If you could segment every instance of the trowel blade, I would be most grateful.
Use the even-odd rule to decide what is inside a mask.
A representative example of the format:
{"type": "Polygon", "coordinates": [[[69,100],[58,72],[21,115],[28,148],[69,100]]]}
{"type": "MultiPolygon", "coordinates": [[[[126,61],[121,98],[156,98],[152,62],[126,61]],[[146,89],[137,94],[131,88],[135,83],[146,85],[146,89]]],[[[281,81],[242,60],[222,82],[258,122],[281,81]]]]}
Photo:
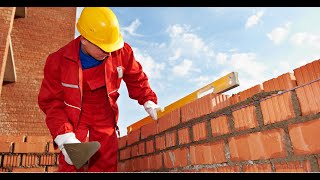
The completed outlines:
{"type": "Polygon", "coordinates": [[[78,169],[79,169],[97,152],[100,147],[101,146],[99,142],[95,141],[91,142],[76,143],[64,144],[64,147],[70,158],[74,166],[78,169]]]}

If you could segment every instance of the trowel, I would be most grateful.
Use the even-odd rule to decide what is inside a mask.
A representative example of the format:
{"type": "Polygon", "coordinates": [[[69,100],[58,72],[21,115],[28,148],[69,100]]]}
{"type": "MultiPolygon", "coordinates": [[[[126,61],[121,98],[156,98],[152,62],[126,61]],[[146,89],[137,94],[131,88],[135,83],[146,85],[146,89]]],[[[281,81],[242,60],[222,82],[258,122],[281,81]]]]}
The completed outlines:
{"type": "Polygon", "coordinates": [[[76,143],[64,144],[64,147],[70,158],[74,166],[78,169],[80,169],[83,165],[87,163],[87,162],[99,149],[101,145],[100,144],[98,141],[94,141],[90,142],[76,143]]]}

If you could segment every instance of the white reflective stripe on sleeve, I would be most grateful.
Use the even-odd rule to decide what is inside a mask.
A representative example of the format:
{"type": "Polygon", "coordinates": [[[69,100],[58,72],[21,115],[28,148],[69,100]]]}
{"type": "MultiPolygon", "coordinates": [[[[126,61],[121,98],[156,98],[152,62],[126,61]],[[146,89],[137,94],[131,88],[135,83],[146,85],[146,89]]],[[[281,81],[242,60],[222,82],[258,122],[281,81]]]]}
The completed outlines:
{"type": "Polygon", "coordinates": [[[74,106],[69,104],[64,101],[65,104],[70,107],[75,108],[81,111],[81,108],[74,106]]]}
{"type": "Polygon", "coordinates": [[[79,89],[78,88],[80,87],[78,85],[70,84],[65,83],[61,82],[62,85],[66,87],[73,88],[79,89]]]}

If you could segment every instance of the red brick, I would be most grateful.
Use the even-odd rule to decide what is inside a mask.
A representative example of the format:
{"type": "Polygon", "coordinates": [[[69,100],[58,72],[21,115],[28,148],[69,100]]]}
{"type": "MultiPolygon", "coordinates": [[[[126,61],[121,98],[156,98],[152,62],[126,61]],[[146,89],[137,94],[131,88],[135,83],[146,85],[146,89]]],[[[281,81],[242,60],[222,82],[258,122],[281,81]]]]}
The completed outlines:
{"type": "Polygon", "coordinates": [[[0,142],[23,142],[25,141],[25,137],[27,136],[15,135],[0,135],[0,142]]]}
{"type": "Polygon", "coordinates": [[[140,155],[144,155],[145,153],[145,142],[140,142],[138,145],[138,153],[139,157],[140,155]]]}
{"type": "Polygon", "coordinates": [[[43,167],[16,167],[12,169],[12,172],[45,172],[45,168],[43,167]]]}
{"type": "Polygon", "coordinates": [[[196,124],[192,126],[193,132],[193,140],[196,141],[202,140],[207,138],[208,133],[206,125],[206,122],[202,122],[197,124],[196,124]]]}
{"type": "Polygon", "coordinates": [[[285,157],[287,155],[286,152],[285,146],[283,142],[284,131],[281,129],[271,129],[273,130],[268,130],[260,132],[253,133],[239,136],[229,138],[229,146],[231,159],[232,161],[251,160],[265,159],[285,157]]]}
{"type": "Polygon", "coordinates": [[[146,142],[146,153],[153,153],[154,151],[154,141],[152,140],[150,140],[146,142]]]}
{"type": "Polygon", "coordinates": [[[260,84],[257,85],[252,87],[239,93],[240,97],[239,96],[240,100],[241,101],[247,100],[246,99],[251,97],[258,93],[263,92],[263,86],[260,84]]]}
{"type": "Polygon", "coordinates": [[[128,164],[125,162],[118,162],[117,165],[117,172],[121,173],[122,172],[126,172],[127,170],[126,165],[128,164]]]}
{"type": "Polygon", "coordinates": [[[138,157],[140,158],[136,158],[132,159],[132,166],[133,166],[132,168],[134,172],[138,172],[137,171],[139,172],[144,171],[148,169],[148,163],[145,162],[148,160],[147,157],[138,157]]]}
{"type": "Polygon", "coordinates": [[[192,119],[197,118],[210,113],[213,112],[212,101],[212,99],[216,96],[218,96],[215,94],[209,94],[205,96],[191,102],[181,107],[181,118],[182,122],[186,122],[192,119]]]}
{"type": "Polygon", "coordinates": [[[188,165],[188,149],[186,148],[178,148],[178,149],[167,151],[165,151],[163,155],[164,161],[164,167],[166,168],[170,168],[183,167],[188,165]]]}
{"type": "Polygon", "coordinates": [[[49,141],[48,146],[48,152],[51,153],[60,153],[60,149],[59,151],[58,146],[55,150],[54,148],[53,141],[49,141]]]}
{"type": "MultiPolygon", "coordinates": [[[[177,171],[182,173],[188,172],[186,173],[198,172],[201,170],[197,169],[183,169],[181,170],[177,171]]],[[[171,172],[178,172],[176,171],[178,170],[173,169],[168,171],[171,172]]]]}
{"type": "Polygon", "coordinates": [[[8,153],[12,152],[12,144],[14,143],[8,142],[0,142],[0,153],[8,153]]]}
{"type": "Polygon", "coordinates": [[[166,135],[166,148],[174,146],[177,144],[176,140],[177,134],[176,136],[176,131],[171,132],[167,133],[166,133],[165,137],[166,135]]]}
{"type": "Polygon", "coordinates": [[[258,126],[257,117],[256,119],[256,114],[255,110],[256,110],[255,106],[251,106],[253,105],[246,107],[245,107],[238,110],[232,112],[234,123],[235,130],[243,130],[251,128],[254,128],[258,126]]]}
{"type": "Polygon", "coordinates": [[[3,158],[3,167],[16,167],[20,165],[21,159],[21,155],[19,154],[12,154],[10,155],[4,155],[3,158]]]}
{"type": "MultiPolygon", "coordinates": [[[[269,113],[271,109],[274,117],[274,119],[270,119],[270,121],[266,121],[268,120],[264,119],[264,124],[269,124],[277,122],[281,122],[279,121],[286,119],[282,117],[281,117],[284,113],[282,112],[280,108],[283,107],[283,109],[286,110],[288,106],[284,106],[280,105],[281,102],[281,104],[285,103],[283,101],[282,95],[278,95],[280,96],[275,96],[272,98],[270,98],[271,104],[270,102],[271,108],[269,105],[269,113]]],[[[293,117],[294,112],[293,114],[292,112],[289,117],[293,117]]],[[[291,100],[289,96],[287,97],[291,100]]],[[[285,112],[287,111],[283,111],[285,112]]],[[[290,110],[289,112],[291,112],[290,110]]]]}
{"type": "Polygon", "coordinates": [[[140,139],[140,129],[133,131],[127,135],[128,139],[127,137],[127,145],[130,145],[134,143],[139,141],[140,139]]]}
{"type": "Polygon", "coordinates": [[[46,150],[47,144],[45,143],[31,143],[23,142],[21,143],[14,143],[14,153],[41,153],[46,152],[46,150]]]}
{"type": "Polygon", "coordinates": [[[131,157],[130,153],[131,151],[131,147],[128,147],[126,148],[122,150],[121,149],[119,153],[120,155],[120,160],[122,160],[127,159],[131,157]]]}
{"type": "Polygon", "coordinates": [[[304,162],[298,161],[294,161],[296,162],[288,162],[276,163],[275,166],[275,171],[278,172],[311,172],[311,166],[310,161],[302,161],[304,162]]]}
{"type": "Polygon", "coordinates": [[[118,139],[118,147],[121,148],[126,147],[127,141],[127,135],[126,135],[124,136],[123,136],[119,138],[118,139]]]}
{"type": "Polygon", "coordinates": [[[150,168],[150,163],[155,163],[153,162],[149,162],[149,158],[148,156],[144,156],[139,158],[140,162],[140,166],[139,171],[143,171],[141,172],[145,171],[148,171],[150,168]]]}
{"type": "Polygon", "coordinates": [[[38,156],[33,154],[22,154],[22,161],[21,159],[22,163],[21,164],[23,167],[34,166],[38,165],[39,161],[38,156]]]}
{"type": "Polygon", "coordinates": [[[316,154],[320,152],[320,142],[318,138],[320,135],[320,120],[318,117],[318,119],[306,122],[296,124],[292,124],[288,126],[290,138],[292,143],[293,149],[295,154],[316,154]]]}
{"type": "Polygon", "coordinates": [[[165,143],[165,135],[160,135],[162,136],[157,136],[155,137],[156,145],[156,150],[162,150],[166,148],[165,143]]]}
{"type": "Polygon", "coordinates": [[[273,78],[267,81],[263,82],[263,87],[265,92],[280,90],[288,90],[293,88],[297,85],[295,77],[293,73],[286,73],[276,77],[278,78],[273,78]]]}
{"type": "Polygon", "coordinates": [[[132,160],[127,160],[123,162],[118,162],[118,172],[132,172],[133,170],[132,160]]]}
{"type": "Polygon", "coordinates": [[[7,168],[2,168],[1,166],[0,171],[1,172],[9,172],[9,169],[7,168]]]}
{"type": "Polygon", "coordinates": [[[58,166],[47,166],[47,172],[58,172],[58,166]]]}
{"type": "Polygon", "coordinates": [[[223,173],[223,172],[227,173],[236,172],[240,172],[240,168],[237,166],[220,166],[222,167],[210,168],[203,168],[199,171],[202,172],[216,172],[223,173]]]}
{"type": "Polygon", "coordinates": [[[154,121],[141,127],[141,139],[144,139],[150,136],[157,134],[157,121],[154,121]]]}
{"type": "Polygon", "coordinates": [[[268,99],[262,100],[260,103],[263,116],[264,123],[265,125],[278,122],[289,119],[295,117],[291,96],[291,92],[286,92],[286,93],[279,95],[274,96],[268,99]]]}
{"type": "Polygon", "coordinates": [[[133,166],[133,160],[134,159],[125,161],[126,163],[126,168],[128,172],[133,172],[134,167],[133,166]]]}
{"type": "Polygon", "coordinates": [[[188,128],[182,128],[184,129],[179,129],[178,132],[179,144],[185,144],[190,142],[190,137],[188,128]]]}
{"type": "Polygon", "coordinates": [[[241,169],[237,166],[224,166],[216,168],[217,170],[217,172],[239,172],[240,170],[241,169]]]}
{"type": "Polygon", "coordinates": [[[43,143],[46,143],[50,141],[52,141],[52,137],[50,136],[34,136],[30,135],[32,136],[26,136],[26,142],[31,143],[39,143],[37,142],[41,143],[39,142],[43,143]]]}
{"type": "Polygon", "coordinates": [[[166,114],[158,119],[158,133],[162,132],[172,127],[174,127],[180,124],[180,108],[179,108],[177,109],[176,109],[167,114],[166,114]]]}
{"type": "Polygon", "coordinates": [[[43,154],[39,156],[41,157],[40,158],[39,165],[42,166],[47,165],[45,166],[55,165],[56,161],[55,162],[56,158],[56,155],[54,154],[43,154]]]}
{"type": "Polygon", "coordinates": [[[317,60],[313,61],[293,70],[296,78],[297,82],[298,85],[302,85],[317,79],[320,77],[320,66],[319,64],[320,60],[317,60]]]}
{"type": "Polygon", "coordinates": [[[154,155],[148,156],[149,168],[151,170],[157,170],[163,167],[163,162],[162,164],[163,160],[162,153],[158,153],[160,154],[156,154],[154,155]]]}
{"type": "Polygon", "coordinates": [[[300,105],[301,111],[303,116],[305,115],[314,114],[320,112],[320,81],[318,81],[302,87],[297,88],[296,91],[300,105]]]}
{"type": "Polygon", "coordinates": [[[297,84],[296,79],[293,73],[286,73],[280,76],[279,77],[279,83],[281,87],[282,88],[286,90],[292,89],[293,88],[297,86],[297,84]]]}
{"type": "Polygon", "coordinates": [[[231,105],[230,97],[228,95],[220,94],[217,96],[212,98],[212,111],[215,112],[226,107],[231,105]]]}
{"type": "Polygon", "coordinates": [[[223,115],[224,116],[220,116],[216,118],[214,118],[210,120],[212,133],[213,137],[219,136],[225,134],[227,134],[231,132],[230,128],[228,124],[228,121],[227,116],[223,115]]]}
{"type": "Polygon", "coordinates": [[[234,94],[230,97],[230,101],[231,105],[238,104],[236,103],[240,102],[240,94],[238,93],[239,94],[234,94]]]}
{"type": "Polygon", "coordinates": [[[212,164],[226,162],[225,151],[224,152],[225,145],[224,141],[217,141],[219,142],[208,143],[190,146],[190,157],[191,163],[192,165],[203,164],[212,164]]]}
{"type": "Polygon", "coordinates": [[[272,172],[272,169],[271,164],[255,164],[251,165],[244,165],[242,169],[243,169],[244,172],[272,172]]]}
{"type": "Polygon", "coordinates": [[[134,157],[138,156],[139,152],[139,149],[137,144],[131,147],[131,157],[134,157]]]}
{"type": "Polygon", "coordinates": [[[136,159],[132,159],[132,171],[134,172],[141,171],[145,168],[147,164],[146,164],[144,159],[144,162],[142,158],[134,158],[136,159]]]}
{"type": "Polygon", "coordinates": [[[144,142],[140,142],[140,143],[135,145],[131,147],[131,153],[132,157],[139,156],[145,154],[145,144],[144,142]]]}

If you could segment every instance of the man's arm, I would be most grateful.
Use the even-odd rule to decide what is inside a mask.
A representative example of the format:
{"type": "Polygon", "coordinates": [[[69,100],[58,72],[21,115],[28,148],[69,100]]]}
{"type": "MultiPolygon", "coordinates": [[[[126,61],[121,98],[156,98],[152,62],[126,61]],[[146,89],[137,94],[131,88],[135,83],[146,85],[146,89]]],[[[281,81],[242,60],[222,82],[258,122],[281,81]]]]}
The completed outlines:
{"type": "Polygon", "coordinates": [[[127,85],[129,97],[133,99],[137,100],[140,105],[144,105],[145,102],[150,101],[155,102],[153,103],[157,104],[157,97],[155,93],[151,88],[149,84],[147,75],[144,73],[141,65],[135,58],[133,52],[131,48],[128,44],[125,44],[124,49],[124,50],[126,54],[126,68],[124,72],[123,79],[127,85]]]}
{"type": "Polygon", "coordinates": [[[124,50],[126,51],[127,59],[127,63],[126,69],[124,73],[123,79],[126,83],[128,89],[129,97],[133,99],[136,99],[140,105],[143,105],[146,111],[152,118],[152,119],[157,120],[157,110],[159,110],[163,111],[164,109],[158,106],[157,103],[157,97],[155,93],[151,88],[149,84],[147,75],[144,73],[141,65],[135,58],[133,52],[131,48],[128,44],[125,44],[124,50]]]}
{"type": "Polygon", "coordinates": [[[45,116],[46,123],[51,134],[54,140],[57,135],[64,134],[64,133],[73,132],[73,127],[69,121],[67,116],[64,110],[65,108],[64,100],[63,95],[63,88],[61,84],[60,71],[58,61],[54,59],[54,56],[50,55],[47,60],[44,69],[44,78],[42,82],[38,96],[38,104],[41,110],[45,113],[46,117],[45,116]]]}

